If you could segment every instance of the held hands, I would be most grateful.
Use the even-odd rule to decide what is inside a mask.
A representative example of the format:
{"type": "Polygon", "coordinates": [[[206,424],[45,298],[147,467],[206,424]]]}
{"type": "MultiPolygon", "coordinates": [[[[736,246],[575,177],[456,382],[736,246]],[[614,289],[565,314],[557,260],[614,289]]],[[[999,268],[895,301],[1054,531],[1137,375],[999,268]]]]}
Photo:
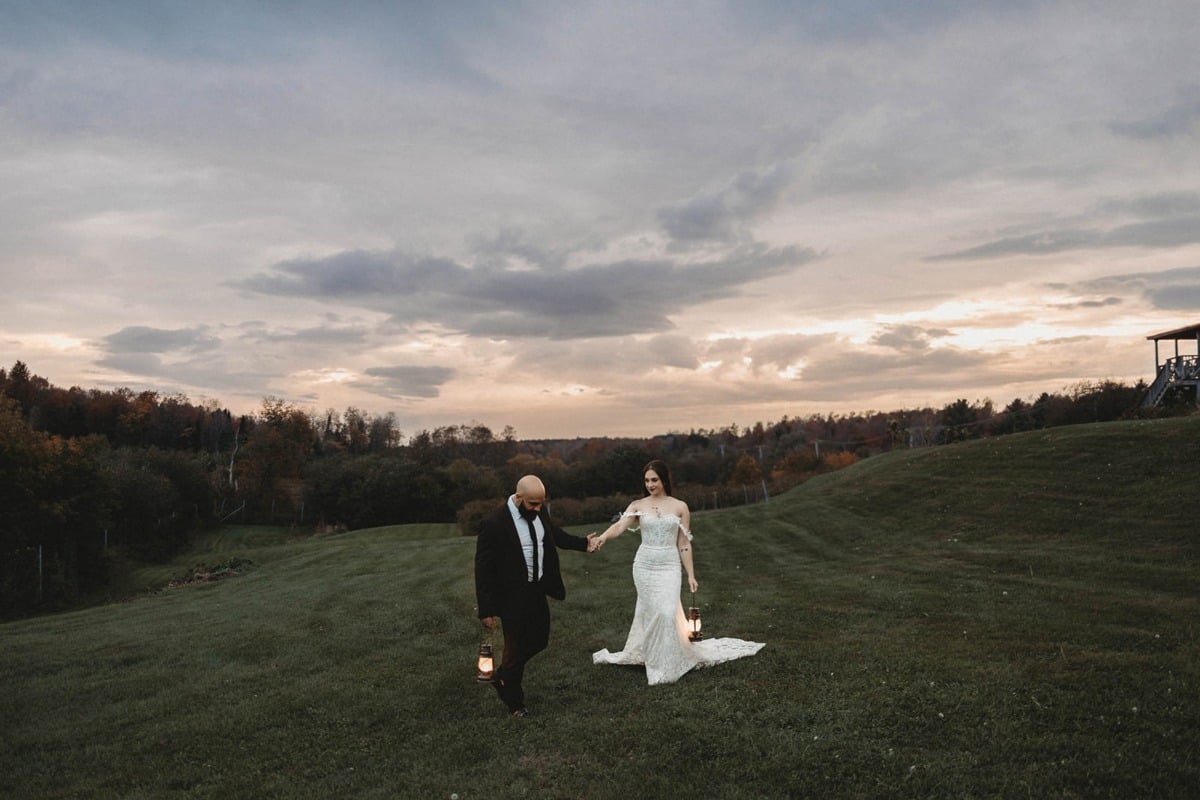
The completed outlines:
{"type": "Polygon", "coordinates": [[[594,532],[587,536],[588,543],[587,550],[588,553],[593,553],[600,549],[605,541],[594,532]]]}

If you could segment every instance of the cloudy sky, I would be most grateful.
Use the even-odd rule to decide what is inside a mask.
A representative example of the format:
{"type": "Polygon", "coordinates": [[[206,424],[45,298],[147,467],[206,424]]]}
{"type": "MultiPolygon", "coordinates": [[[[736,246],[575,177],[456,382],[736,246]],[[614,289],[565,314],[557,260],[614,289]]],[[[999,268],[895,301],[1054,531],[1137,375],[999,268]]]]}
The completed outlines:
{"type": "Polygon", "coordinates": [[[394,413],[403,432],[462,422],[514,427],[519,437],[651,434],[830,412],[884,410],[990,398],[1000,406],[1086,381],[1152,379],[1154,350],[1146,335],[1200,320],[1200,6],[1195,1],[833,0],[826,2],[257,3],[0,1],[0,365],[19,360],[60,387],[152,389],[253,412],[268,395],[308,408],[394,413]]]}

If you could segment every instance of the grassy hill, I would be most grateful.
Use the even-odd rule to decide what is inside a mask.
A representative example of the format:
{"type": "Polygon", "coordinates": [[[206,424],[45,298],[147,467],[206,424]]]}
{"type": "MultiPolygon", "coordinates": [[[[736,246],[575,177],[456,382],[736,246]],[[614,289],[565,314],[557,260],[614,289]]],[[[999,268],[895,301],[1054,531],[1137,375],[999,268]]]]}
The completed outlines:
{"type": "Polygon", "coordinates": [[[174,588],[121,604],[0,626],[0,796],[16,798],[327,797],[398,798],[881,797],[1191,797],[1199,785],[1200,585],[1195,510],[1200,471],[1200,418],[1062,428],[872,458],[755,506],[695,515],[693,524],[706,632],[767,642],[758,656],[689,674],[673,686],[647,687],[641,669],[592,666],[591,651],[621,646],[632,611],[631,561],[637,537],[622,537],[596,555],[563,554],[568,601],[555,604],[551,647],[530,665],[526,682],[534,719],[508,719],[490,688],[474,684],[472,660],[480,631],[473,611],[472,544],[449,526],[391,528],[296,540],[283,531],[225,528],[159,577],[236,558],[253,562],[235,578],[174,588]]]}

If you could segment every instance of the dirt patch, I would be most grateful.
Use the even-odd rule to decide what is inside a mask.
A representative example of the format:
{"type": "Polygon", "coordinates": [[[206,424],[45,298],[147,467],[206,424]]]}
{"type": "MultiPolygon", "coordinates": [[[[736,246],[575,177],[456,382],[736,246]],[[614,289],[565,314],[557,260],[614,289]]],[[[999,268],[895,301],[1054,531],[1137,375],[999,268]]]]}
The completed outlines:
{"type": "Polygon", "coordinates": [[[250,559],[232,558],[215,565],[198,564],[182,575],[170,581],[167,588],[177,588],[185,586],[212,582],[239,575],[254,565],[250,559]]]}

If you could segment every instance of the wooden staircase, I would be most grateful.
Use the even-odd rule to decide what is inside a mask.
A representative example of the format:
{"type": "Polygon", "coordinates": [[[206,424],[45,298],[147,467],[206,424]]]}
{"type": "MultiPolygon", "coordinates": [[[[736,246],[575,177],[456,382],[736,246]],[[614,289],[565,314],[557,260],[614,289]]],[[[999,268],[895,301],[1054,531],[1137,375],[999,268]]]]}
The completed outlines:
{"type": "Polygon", "coordinates": [[[1167,359],[1161,366],[1155,380],[1148,389],[1141,403],[1143,408],[1156,406],[1162,399],[1170,387],[1177,386],[1200,386],[1200,356],[1185,355],[1167,359]]]}

